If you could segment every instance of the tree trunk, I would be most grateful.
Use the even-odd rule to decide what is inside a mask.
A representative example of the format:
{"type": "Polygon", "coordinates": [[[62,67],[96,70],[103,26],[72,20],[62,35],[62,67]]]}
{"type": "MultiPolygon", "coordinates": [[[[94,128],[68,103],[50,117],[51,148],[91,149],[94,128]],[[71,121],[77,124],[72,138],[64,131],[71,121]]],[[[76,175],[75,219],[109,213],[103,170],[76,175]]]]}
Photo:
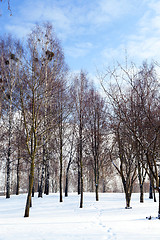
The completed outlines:
{"type": "Polygon", "coordinates": [[[66,174],[66,178],[65,191],[65,197],[68,197],[68,171],[66,174]]]}
{"type": "Polygon", "coordinates": [[[39,186],[38,198],[41,197],[42,199],[43,191],[43,183],[44,179],[45,165],[45,147],[43,143],[43,163],[42,167],[41,178],[39,186]]]}
{"type": "Polygon", "coordinates": [[[95,168],[94,172],[95,176],[95,189],[96,197],[96,201],[99,201],[99,196],[98,192],[99,184],[99,173],[98,164],[98,160],[97,159],[93,160],[95,161],[95,168]]]}
{"type": "Polygon", "coordinates": [[[80,187],[81,191],[80,204],[80,208],[83,208],[83,166],[81,162],[81,189],[80,187]]]}
{"type": "Polygon", "coordinates": [[[155,203],[156,201],[156,195],[154,185],[154,180],[155,179],[151,178],[151,182],[153,191],[153,197],[155,203]]]}
{"type": "Polygon", "coordinates": [[[18,155],[17,171],[17,178],[16,191],[16,195],[19,195],[19,189],[20,183],[19,185],[20,181],[19,171],[20,163],[20,159],[18,155]]]}
{"type": "Polygon", "coordinates": [[[6,188],[6,198],[10,198],[10,151],[11,151],[9,146],[8,150],[7,165],[7,173],[6,188]]]}
{"type": "Polygon", "coordinates": [[[66,178],[65,191],[65,197],[68,197],[68,189],[69,175],[69,170],[72,160],[72,151],[73,143],[71,147],[70,157],[67,168],[66,173],[66,178]]]}
{"type": "Polygon", "coordinates": [[[98,184],[96,184],[96,201],[100,201],[99,200],[98,187],[98,184]]]}
{"type": "Polygon", "coordinates": [[[69,174],[69,170],[71,163],[71,156],[67,167],[66,174],[66,178],[65,191],[65,197],[68,197],[68,186],[69,174]]]}
{"type": "Polygon", "coordinates": [[[43,191],[43,187],[44,173],[44,163],[42,167],[41,180],[39,186],[38,198],[41,197],[42,199],[43,191]]]}
{"type": "Polygon", "coordinates": [[[38,164],[38,174],[37,172],[38,176],[38,182],[37,191],[39,194],[40,182],[40,168],[38,164]]]}
{"type": "Polygon", "coordinates": [[[132,187],[133,187],[131,183],[131,185],[126,183],[129,181],[125,180],[124,176],[122,176],[122,181],[125,194],[126,203],[126,207],[124,208],[129,209],[131,208],[130,205],[132,191],[132,187]]]}
{"type": "Polygon", "coordinates": [[[62,186],[63,188],[62,184],[63,186],[62,182],[63,172],[62,173],[63,169],[63,116],[62,101],[62,91],[61,89],[60,96],[60,104],[59,108],[60,112],[59,121],[59,131],[60,147],[60,160],[59,158],[60,164],[60,169],[59,184],[60,198],[60,202],[63,202],[63,198],[62,193],[63,191],[62,186]]]}
{"type": "Polygon", "coordinates": [[[131,195],[131,194],[127,192],[125,193],[126,201],[126,207],[124,208],[129,209],[132,207],[130,207],[131,195]]]}
{"type": "Polygon", "coordinates": [[[11,119],[12,109],[11,110],[12,106],[10,105],[9,120],[9,134],[8,145],[7,160],[7,175],[6,190],[6,198],[10,198],[10,174],[11,168],[10,170],[11,158],[10,160],[11,154],[11,127],[12,129],[11,125],[12,121],[11,119]]]}
{"type": "Polygon", "coordinates": [[[150,180],[149,195],[149,199],[153,199],[153,192],[152,189],[153,191],[152,186],[152,181],[150,180]]]}
{"type": "Polygon", "coordinates": [[[144,201],[144,196],[143,185],[141,183],[140,188],[140,203],[143,203],[144,201]]]}
{"type": "Polygon", "coordinates": [[[79,163],[78,164],[78,195],[80,195],[81,191],[81,175],[79,163]]]}
{"type": "Polygon", "coordinates": [[[32,205],[31,200],[31,196],[33,187],[34,177],[34,158],[32,158],[32,160],[30,172],[29,184],[29,188],[27,198],[26,204],[24,217],[29,217],[29,210],[32,205]]]}
{"type": "Polygon", "coordinates": [[[7,175],[6,190],[6,198],[10,198],[10,176],[11,172],[10,174],[11,168],[10,170],[11,166],[10,168],[11,162],[11,146],[12,130],[13,119],[12,110],[12,90],[13,90],[11,86],[10,93],[10,97],[9,112],[9,125],[8,140],[8,145],[7,160],[7,175]]]}
{"type": "Polygon", "coordinates": [[[156,200],[156,196],[155,189],[153,189],[153,194],[154,192],[153,196],[154,194],[154,202],[158,201],[156,200]]]}
{"type": "Polygon", "coordinates": [[[79,152],[80,166],[80,175],[81,173],[80,178],[81,182],[80,180],[81,188],[80,186],[81,191],[80,204],[80,208],[83,208],[83,166],[82,151],[82,119],[80,116],[80,126],[79,133],[80,141],[79,139],[80,143],[78,144],[80,144],[79,148],[79,152]]]}
{"type": "Polygon", "coordinates": [[[63,202],[62,191],[62,146],[63,148],[62,141],[62,135],[60,138],[60,177],[59,181],[60,189],[60,202],[63,202]]]}
{"type": "Polygon", "coordinates": [[[33,182],[32,193],[32,197],[34,197],[35,188],[34,184],[34,180],[33,182]]]}
{"type": "Polygon", "coordinates": [[[45,185],[45,194],[48,195],[49,195],[49,168],[48,163],[46,167],[46,172],[45,185]]]}

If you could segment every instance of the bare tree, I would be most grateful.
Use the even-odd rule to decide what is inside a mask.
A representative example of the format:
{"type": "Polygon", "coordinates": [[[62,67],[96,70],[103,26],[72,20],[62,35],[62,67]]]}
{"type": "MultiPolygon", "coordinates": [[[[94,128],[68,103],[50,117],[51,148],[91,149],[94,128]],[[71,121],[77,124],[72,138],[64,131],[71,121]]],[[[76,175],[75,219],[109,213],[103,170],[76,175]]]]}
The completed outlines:
{"type": "MultiPolygon", "coordinates": [[[[124,133],[130,134],[130,138],[132,139],[132,143],[130,143],[133,149],[133,153],[135,154],[135,166],[137,166],[138,172],[138,178],[141,192],[140,201],[143,202],[143,186],[147,172],[149,174],[151,173],[156,182],[156,187],[158,190],[158,173],[157,164],[159,149],[158,141],[159,135],[159,118],[158,116],[159,112],[158,108],[159,104],[158,99],[158,91],[159,87],[158,82],[156,78],[156,73],[153,65],[149,66],[145,63],[139,69],[132,63],[128,68],[128,65],[125,67],[119,64],[116,69],[111,70],[109,69],[104,76],[101,77],[101,81],[107,77],[111,77],[109,78],[116,83],[110,87],[111,92],[106,89],[105,90],[110,101],[112,108],[112,113],[114,112],[116,121],[121,125],[123,125],[125,130],[124,133]],[[150,171],[147,171],[149,167],[150,171]]],[[[122,152],[124,154],[125,150],[124,148],[122,152]]]]}
{"type": "Polygon", "coordinates": [[[67,165],[65,177],[66,178],[65,183],[65,197],[68,197],[69,181],[69,172],[71,165],[75,162],[76,156],[76,142],[77,133],[76,124],[74,117],[74,115],[72,115],[72,116],[68,123],[67,132],[67,136],[66,134],[67,139],[66,146],[67,146],[66,151],[67,165]]]}
{"type": "Polygon", "coordinates": [[[83,194],[84,188],[83,183],[84,185],[83,178],[83,141],[84,143],[83,133],[85,125],[85,109],[86,105],[87,87],[87,77],[86,75],[82,70],[79,75],[75,77],[73,89],[73,95],[72,97],[75,104],[76,117],[78,132],[78,148],[77,146],[78,163],[80,171],[80,195],[81,193],[80,202],[80,208],[83,208],[83,194]]]}
{"type": "Polygon", "coordinates": [[[16,110],[17,100],[16,89],[17,79],[19,71],[19,60],[17,57],[18,53],[20,50],[20,46],[18,41],[14,39],[10,36],[9,36],[5,39],[1,39],[0,46],[1,51],[0,56],[0,61],[1,85],[1,91],[3,95],[3,115],[8,123],[7,126],[8,131],[7,132],[7,150],[6,157],[7,161],[6,166],[7,172],[6,193],[6,198],[10,198],[10,181],[11,161],[11,157],[13,149],[12,150],[13,138],[14,118],[14,113],[16,110]]]}
{"type": "Polygon", "coordinates": [[[49,107],[46,103],[46,101],[52,101],[49,99],[54,98],[54,94],[57,88],[56,84],[57,72],[61,73],[62,69],[62,65],[64,68],[64,59],[63,54],[60,49],[58,40],[53,33],[52,26],[48,24],[44,24],[42,27],[38,26],[34,29],[28,39],[28,45],[27,52],[25,56],[26,61],[27,65],[23,65],[23,73],[22,77],[23,81],[20,81],[20,92],[21,106],[25,130],[26,140],[26,144],[28,152],[30,159],[30,170],[29,187],[27,200],[26,205],[25,213],[25,217],[29,217],[29,209],[31,205],[31,195],[33,187],[34,179],[34,167],[36,162],[36,155],[39,148],[43,146],[44,149],[46,149],[46,145],[50,135],[52,128],[53,130],[54,120],[53,118],[51,122],[51,111],[47,111],[46,108],[49,107]]]}
{"type": "MultiPolygon", "coordinates": [[[[106,139],[107,133],[107,118],[106,105],[104,100],[93,88],[89,91],[88,96],[88,98],[86,106],[86,111],[87,121],[85,125],[85,131],[86,145],[87,147],[86,152],[88,155],[89,160],[90,158],[90,164],[92,165],[94,172],[94,180],[96,197],[96,201],[100,200],[99,199],[98,192],[99,186],[100,172],[104,166],[104,162],[107,161],[107,137],[106,139]]],[[[108,157],[108,163],[109,163],[110,162],[108,157]]],[[[109,168],[109,164],[108,164],[108,168],[109,168]]]]}

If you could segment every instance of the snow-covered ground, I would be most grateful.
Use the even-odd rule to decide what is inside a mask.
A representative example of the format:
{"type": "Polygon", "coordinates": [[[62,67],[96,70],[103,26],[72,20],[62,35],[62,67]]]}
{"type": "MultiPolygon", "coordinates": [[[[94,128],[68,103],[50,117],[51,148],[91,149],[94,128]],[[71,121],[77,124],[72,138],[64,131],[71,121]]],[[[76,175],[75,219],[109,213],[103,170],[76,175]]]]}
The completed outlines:
{"type": "Polygon", "coordinates": [[[139,194],[133,194],[131,204],[133,209],[125,209],[124,194],[118,193],[106,193],[100,194],[100,201],[96,203],[94,193],[84,193],[84,209],[79,209],[79,197],[77,194],[71,193],[68,198],[64,198],[63,203],[59,203],[59,194],[51,194],[38,199],[36,195],[33,200],[33,206],[31,209],[29,218],[23,218],[26,195],[13,196],[9,199],[5,199],[5,197],[0,197],[0,240],[108,240],[130,240],[134,239],[139,240],[160,240],[160,220],[156,219],[158,208],[158,203],[154,203],[153,200],[148,199],[148,194],[145,195],[145,203],[139,203],[139,194]],[[147,220],[146,216],[153,216],[152,220],[147,220]]]}

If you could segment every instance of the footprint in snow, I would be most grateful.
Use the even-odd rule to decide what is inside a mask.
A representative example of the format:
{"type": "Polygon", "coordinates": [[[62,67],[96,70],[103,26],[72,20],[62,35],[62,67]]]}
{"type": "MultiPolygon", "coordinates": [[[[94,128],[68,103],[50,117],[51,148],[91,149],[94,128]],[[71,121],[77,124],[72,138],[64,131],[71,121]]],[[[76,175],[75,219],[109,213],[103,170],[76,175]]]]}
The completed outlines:
{"type": "Polygon", "coordinates": [[[116,240],[117,238],[116,239],[116,234],[112,232],[112,229],[110,228],[107,230],[108,234],[107,239],[105,240],[116,240]]]}

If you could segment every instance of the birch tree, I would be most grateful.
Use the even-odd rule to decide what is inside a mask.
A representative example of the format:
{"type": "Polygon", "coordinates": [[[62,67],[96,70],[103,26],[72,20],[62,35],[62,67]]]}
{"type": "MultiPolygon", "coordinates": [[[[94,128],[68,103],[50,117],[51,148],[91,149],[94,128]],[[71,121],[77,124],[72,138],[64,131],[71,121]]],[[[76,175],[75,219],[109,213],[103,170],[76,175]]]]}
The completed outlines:
{"type": "MultiPolygon", "coordinates": [[[[100,200],[99,199],[99,193],[98,195],[99,188],[100,172],[101,172],[104,165],[107,160],[107,140],[106,136],[108,135],[107,124],[107,111],[105,102],[103,98],[92,88],[89,92],[88,95],[86,107],[86,111],[87,121],[85,125],[85,131],[86,145],[87,147],[86,152],[88,153],[88,157],[92,166],[94,174],[94,180],[96,197],[96,201],[100,200]]],[[[108,157],[108,169],[110,164],[109,158],[108,157]]]]}
{"type": "Polygon", "coordinates": [[[73,95],[72,97],[75,104],[75,110],[78,132],[78,138],[77,136],[78,144],[78,148],[77,146],[78,152],[77,150],[78,158],[78,164],[80,168],[80,208],[83,208],[83,194],[84,190],[83,169],[83,165],[84,159],[83,161],[84,149],[84,136],[85,118],[86,102],[86,98],[88,91],[88,81],[87,76],[82,70],[79,75],[75,77],[73,88],[73,95]]]}
{"type": "Polygon", "coordinates": [[[53,31],[52,26],[48,24],[45,24],[41,27],[37,25],[30,35],[28,39],[27,51],[24,60],[22,77],[22,81],[19,82],[20,88],[20,92],[21,108],[22,112],[25,131],[26,141],[26,147],[27,147],[30,164],[29,189],[26,204],[25,212],[24,216],[29,218],[29,209],[31,205],[31,196],[34,180],[34,171],[35,165],[38,161],[36,158],[37,150],[42,147],[46,150],[47,142],[53,128],[54,122],[53,118],[51,122],[51,111],[48,111],[49,107],[47,103],[54,99],[54,94],[57,88],[56,83],[56,79],[61,72],[63,66],[65,69],[64,57],[62,52],[58,41],[53,31]]]}
{"type": "Polygon", "coordinates": [[[13,141],[13,137],[14,119],[13,119],[16,109],[18,109],[17,104],[17,95],[16,91],[17,79],[19,75],[19,60],[17,56],[18,56],[20,51],[21,51],[20,46],[18,41],[14,39],[10,36],[9,36],[5,39],[1,39],[0,44],[0,62],[1,84],[1,91],[3,98],[3,116],[5,119],[4,121],[8,123],[7,126],[7,131],[6,135],[7,137],[6,141],[7,141],[6,147],[7,145],[6,154],[6,170],[7,174],[6,181],[6,198],[10,198],[10,181],[12,154],[13,149],[12,147],[13,141]]]}

